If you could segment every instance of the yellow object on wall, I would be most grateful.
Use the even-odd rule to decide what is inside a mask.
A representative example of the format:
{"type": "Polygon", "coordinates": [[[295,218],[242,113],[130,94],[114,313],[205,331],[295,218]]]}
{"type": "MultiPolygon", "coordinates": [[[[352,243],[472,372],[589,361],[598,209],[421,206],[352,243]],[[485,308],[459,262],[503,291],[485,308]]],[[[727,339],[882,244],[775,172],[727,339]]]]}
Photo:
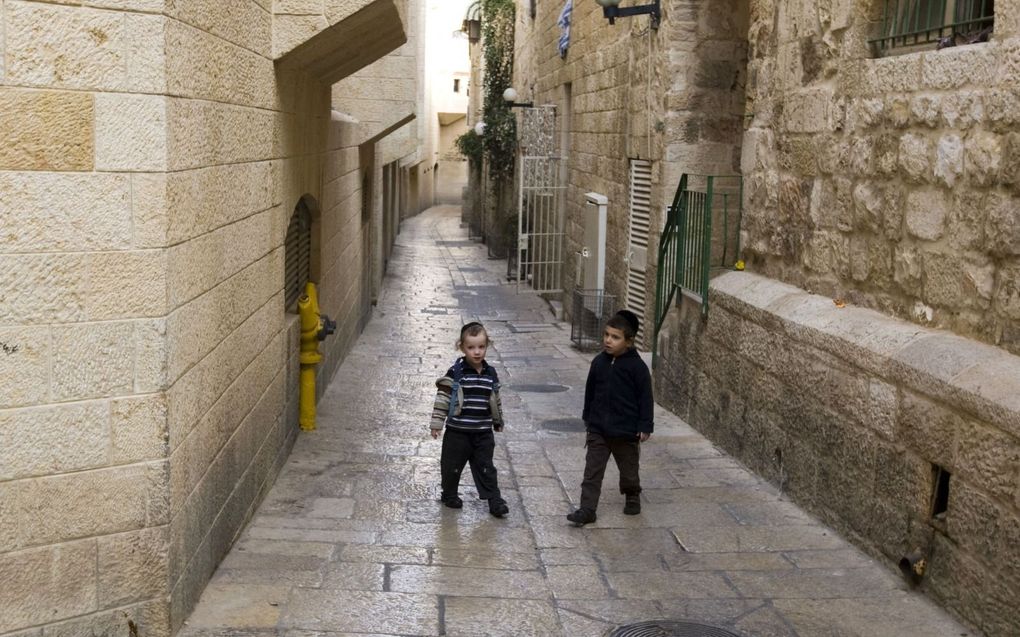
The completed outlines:
{"type": "Polygon", "coordinates": [[[307,282],[305,293],[298,301],[301,329],[299,362],[300,368],[299,424],[303,431],[312,431],[316,429],[316,365],[322,361],[322,356],[318,349],[318,343],[328,335],[334,333],[337,324],[326,316],[320,314],[315,283],[307,282]]]}

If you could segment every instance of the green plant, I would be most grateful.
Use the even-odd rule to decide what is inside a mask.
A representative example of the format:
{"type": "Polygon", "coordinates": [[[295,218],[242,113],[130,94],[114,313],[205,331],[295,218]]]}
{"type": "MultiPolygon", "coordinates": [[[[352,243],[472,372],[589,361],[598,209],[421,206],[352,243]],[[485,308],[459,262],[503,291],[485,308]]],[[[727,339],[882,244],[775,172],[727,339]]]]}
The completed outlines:
{"type": "Polygon", "coordinates": [[[474,130],[469,130],[455,139],[455,144],[459,152],[471,163],[477,165],[481,165],[484,148],[482,137],[477,134],[474,130]]]}
{"type": "Polygon", "coordinates": [[[515,0],[481,0],[484,71],[483,118],[486,124],[483,140],[484,148],[488,158],[490,175],[498,180],[513,176],[516,147],[516,120],[502,96],[505,89],[512,85],[515,14],[515,0]]]}

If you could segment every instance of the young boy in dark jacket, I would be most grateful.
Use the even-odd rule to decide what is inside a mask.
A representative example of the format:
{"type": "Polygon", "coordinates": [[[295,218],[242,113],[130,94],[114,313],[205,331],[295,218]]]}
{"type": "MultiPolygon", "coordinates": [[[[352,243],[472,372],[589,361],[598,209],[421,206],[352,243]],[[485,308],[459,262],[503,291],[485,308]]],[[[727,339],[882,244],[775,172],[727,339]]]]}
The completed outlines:
{"type": "Polygon", "coordinates": [[[604,474],[610,455],[615,459],[620,475],[620,490],[625,496],[624,514],[637,515],[641,510],[639,467],[640,443],[648,439],[653,430],[653,398],[650,371],[634,347],[634,340],[640,324],[631,311],[621,310],[608,321],[603,334],[603,351],[593,359],[586,384],[582,418],[586,425],[586,460],[579,508],[566,516],[568,520],[578,526],[594,522],[604,474]]]}

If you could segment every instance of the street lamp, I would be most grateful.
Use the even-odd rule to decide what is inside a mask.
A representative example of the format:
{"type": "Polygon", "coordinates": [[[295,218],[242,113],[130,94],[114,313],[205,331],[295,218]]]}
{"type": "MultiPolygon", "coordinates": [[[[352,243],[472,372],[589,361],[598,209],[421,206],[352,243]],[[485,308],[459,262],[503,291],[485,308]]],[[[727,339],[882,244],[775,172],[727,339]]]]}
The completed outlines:
{"type": "Polygon", "coordinates": [[[473,44],[478,42],[481,37],[481,22],[477,19],[465,19],[462,23],[461,31],[467,35],[470,43],[473,44]]]}
{"type": "Polygon", "coordinates": [[[486,125],[484,121],[480,121],[475,124],[474,129],[475,133],[480,136],[483,136],[486,128],[486,125]]]}
{"type": "Polygon", "coordinates": [[[533,107],[533,102],[516,102],[518,95],[516,91],[513,87],[508,87],[503,93],[503,98],[509,107],[533,107]]]}
{"type": "Polygon", "coordinates": [[[657,30],[661,17],[660,4],[660,0],[655,0],[651,4],[629,7],[619,7],[620,0],[595,0],[603,9],[604,17],[608,18],[610,25],[615,24],[616,17],[624,17],[647,14],[651,16],[651,27],[657,30]]]}

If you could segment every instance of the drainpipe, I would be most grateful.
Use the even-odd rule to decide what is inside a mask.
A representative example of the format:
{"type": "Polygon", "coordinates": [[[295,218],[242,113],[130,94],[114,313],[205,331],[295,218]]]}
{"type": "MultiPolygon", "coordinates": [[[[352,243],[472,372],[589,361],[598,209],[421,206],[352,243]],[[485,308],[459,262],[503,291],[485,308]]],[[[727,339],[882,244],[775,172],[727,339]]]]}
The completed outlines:
{"type": "Polygon", "coordinates": [[[306,286],[306,293],[298,301],[301,328],[300,363],[299,425],[303,431],[312,431],[316,429],[316,365],[322,361],[322,356],[318,350],[318,343],[335,332],[336,323],[327,316],[320,314],[317,298],[317,291],[314,283],[308,282],[306,286]]]}

